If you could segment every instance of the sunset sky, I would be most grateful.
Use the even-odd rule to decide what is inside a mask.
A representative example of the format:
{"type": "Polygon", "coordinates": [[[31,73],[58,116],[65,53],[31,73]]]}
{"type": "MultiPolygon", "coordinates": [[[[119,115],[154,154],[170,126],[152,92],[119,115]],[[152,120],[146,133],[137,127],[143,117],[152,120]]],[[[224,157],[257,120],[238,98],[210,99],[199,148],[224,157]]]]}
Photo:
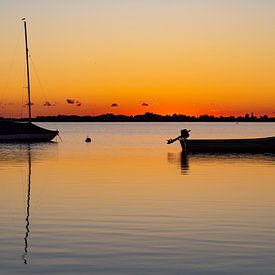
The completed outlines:
{"type": "Polygon", "coordinates": [[[117,114],[138,114],[149,112],[164,114],[180,113],[190,115],[210,114],[217,115],[240,115],[253,112],[257,115],[275,116],[275,1],[271,0],[24,0],[0,0],[0,34],[1,38],[0,65],[0,116],[19,117],[27,115],[27,109],[23,106],[26,102],[25,57],[23,24],[21,18],[25,17],[28,24],[33,109],[34,116],[64,114],[95,115],[110,112],[117,114]],[[70,105],[66,99],[72,100],[70,105]]]}

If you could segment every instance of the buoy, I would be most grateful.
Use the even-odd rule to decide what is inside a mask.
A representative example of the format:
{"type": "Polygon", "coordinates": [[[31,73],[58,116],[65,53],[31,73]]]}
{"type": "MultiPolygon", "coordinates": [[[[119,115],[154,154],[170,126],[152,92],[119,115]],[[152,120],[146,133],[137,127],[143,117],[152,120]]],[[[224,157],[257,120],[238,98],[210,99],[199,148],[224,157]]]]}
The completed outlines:
{"type": "Polygon", "coordinates": [[[85,142],[90,143],[91,142],[91,138],[87,137],[85,141],[85,142]]]}

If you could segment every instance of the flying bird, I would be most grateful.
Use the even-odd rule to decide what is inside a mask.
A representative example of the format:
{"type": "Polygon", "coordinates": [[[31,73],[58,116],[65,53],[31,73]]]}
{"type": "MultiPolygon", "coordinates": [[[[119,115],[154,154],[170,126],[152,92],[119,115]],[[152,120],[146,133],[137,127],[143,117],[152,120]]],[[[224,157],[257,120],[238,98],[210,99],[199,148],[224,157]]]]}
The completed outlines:
{"type": "Polygon", "coordinates": [[[75,102],[75,100],[73,99],[68,99],[66,100],[68,104],[74,104],[75,102]]]}
{"type": "Polygon", "coordinates": [[[144,102],[140,105],[147,107],[149,106],[149,104],[144,102]]]}
{"type": "Polygon", "coordinates": [[[68,99],[66,100],[68,104],[70,104],[74,105],[78,107],[79,107],[83,104],[78,100],[72,99],[68,99]]]}
{"type": "Polygon", "coordinates": [[[53,105],[49,102],[47,101],[42,105],[46,107],[52,106],[53,105]]]}
{"type": "Polygon", "coordinates": [[[115,103],[114,103],[110,106],[113,107],[118,107],[119,105],[115,103]]]}
{"type": "Polygon", "coordinates": [[[81,106],[82,104],[80,101],[76,100],[75,103],[77,107],[81,106]]]}

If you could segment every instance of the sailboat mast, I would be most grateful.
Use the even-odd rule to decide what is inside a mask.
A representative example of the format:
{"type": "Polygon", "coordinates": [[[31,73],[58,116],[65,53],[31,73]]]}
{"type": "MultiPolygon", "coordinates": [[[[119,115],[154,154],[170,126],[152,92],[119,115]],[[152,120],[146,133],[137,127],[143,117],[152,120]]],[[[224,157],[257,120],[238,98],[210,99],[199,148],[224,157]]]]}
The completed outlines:
{"type": "Polygon", "coordinates": [[[31,122],[31,98],[30,83],[29,66],[29,53],[28,46],[27,31],[27,27],[26,22],[27,21],[23,20],[24,24],[25,35],[25,39],[26,55],[26,59],[27,75],[27,80],[28,96],[28,108],[29,122],[31,122]]]}

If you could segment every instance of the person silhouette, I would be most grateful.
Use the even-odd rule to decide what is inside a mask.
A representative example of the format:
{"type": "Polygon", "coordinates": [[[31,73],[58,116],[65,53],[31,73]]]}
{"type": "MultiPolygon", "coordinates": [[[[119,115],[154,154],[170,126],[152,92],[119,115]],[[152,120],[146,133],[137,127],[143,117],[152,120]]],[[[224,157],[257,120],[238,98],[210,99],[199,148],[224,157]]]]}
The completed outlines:
{"type": "Polygon", "coordinates": [[[181,131],[181,138],[186,139],[190,136],[189,133],[191,130],[183,129],[181,131]]]}
{"type": "Polygon", "coordinates": [[[178,140],[183,140],[185,141],[189,136],[189,132],[192,130],[182,129],[181,131],[181,135],[173,139],[169,139],[167,140],[167,144],[169,144],[173,143],[178,140]]]}

